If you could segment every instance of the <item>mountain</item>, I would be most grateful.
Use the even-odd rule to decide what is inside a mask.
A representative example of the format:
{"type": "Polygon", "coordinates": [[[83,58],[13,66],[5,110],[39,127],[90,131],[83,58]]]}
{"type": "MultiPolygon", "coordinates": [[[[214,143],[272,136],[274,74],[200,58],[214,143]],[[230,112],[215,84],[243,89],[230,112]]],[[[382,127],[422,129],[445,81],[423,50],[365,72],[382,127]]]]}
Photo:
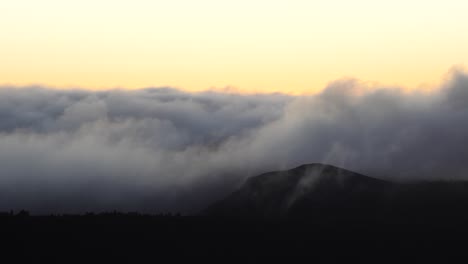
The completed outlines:
{"type": "Polygon", "coordinates": [[[468,219],[468,190],[468,182],[460,181],[446,181],[397,183],[374,178],[334,166],[322,164],[307,164],[288,170],[264,173],[255,177],[250,178],[237,190],[224,199],[208,207],[203,213],[209,216],[229,218],[253,218],[270,219],[283,218],[346,219],[368,219],[372,218],[395,219],[410,217],[424,218],[429,216],[433,219],[447,216],[468,219]]]}
{"type": "Polygon", "coordinates": [[[306,164],[290,170],[265,173],[247,180],[243,186],[223,200],[216,203],[207,209],[205,213],[211,215],[229,217],[253,217],[270,218],[296,216],[301,217],[312,214],[318,214],[333,210],[356,210],[369,209],[392,187],[393,183],[373,178],[344,169],[329,165],[319,164],[306,164]]]}

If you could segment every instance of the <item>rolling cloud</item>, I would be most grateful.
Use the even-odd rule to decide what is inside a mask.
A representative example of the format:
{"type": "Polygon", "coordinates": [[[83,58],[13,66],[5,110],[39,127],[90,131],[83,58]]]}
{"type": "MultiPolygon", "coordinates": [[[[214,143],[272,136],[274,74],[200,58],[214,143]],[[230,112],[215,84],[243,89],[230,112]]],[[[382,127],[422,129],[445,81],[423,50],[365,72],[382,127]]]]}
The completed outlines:
{"type": "Polygon", "coordinates": [[[158,212],[171,211],[192,212],[223,196],[244,181],[247,177],[267,171],[289,168],[303,163],[324,162],[377,177],[402,181],[428,179],[468,179],[468,74],[458,71],[439,89],[431,93],[405,92],[400,88],[370,87],[353,80],[343,80],[332,83],[320,94],[312,96],[290,96],[279,94],[241,95],[212,92],[190,93],[168,88],[131,91],[115,90],[96,92],[77,90],[58,90],[36,87],[13,88],[0,87],[0,210],[19,209],[25,208],[35,213],[96,211],[111,210],[158,212]]]}

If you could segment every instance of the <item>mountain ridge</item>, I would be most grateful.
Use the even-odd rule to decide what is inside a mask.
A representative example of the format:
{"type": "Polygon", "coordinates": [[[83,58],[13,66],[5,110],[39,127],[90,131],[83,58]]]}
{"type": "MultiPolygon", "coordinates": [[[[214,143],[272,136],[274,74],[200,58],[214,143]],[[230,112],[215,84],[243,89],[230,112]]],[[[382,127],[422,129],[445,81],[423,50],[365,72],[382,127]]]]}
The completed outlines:
{"type": "Polygon", "coordinates": [[[288,170],[266,172],[250,178],[237,190],[224,199],[212,205],[204,213],[210,215],[228,215],[239,214],[236,216],[249,216],[253,215],[257,217],[281,217],[287,215],[304,200],[315,200],[315,207],[320,207],[324,208],[326,206],[320,204],[322,200],[327,199],[331,201],[343,196],[343,193],[347,193],[349,188],[360,190],[361,194],[372,192],[383,189],[385,185],[392,183],[374,178],[331,165],[315,163],[301,165],[288,170]],[[328,190],[328,193],[321,191],[323,189],[328,190]],[[315,197],[308,197],[312,194],[316,194],[315,197]]]}
{"type": "Polygon", "coordinates": [[[443,214],[459,215],[464,208],[468,208],[468,181],[423,181],[402,183],[379,179],[331,165],[318,163],[310,163],[301,165],[288,170],[266,172],[250,178],[238,189],[223,199],[210,206],[201,213],[208,216],[234,218],[264,218],[268,219],[287,218],[332,217],[356,218],[376,217],[384,214],[401,215],[433,215],[438,216],[443,214]]]}

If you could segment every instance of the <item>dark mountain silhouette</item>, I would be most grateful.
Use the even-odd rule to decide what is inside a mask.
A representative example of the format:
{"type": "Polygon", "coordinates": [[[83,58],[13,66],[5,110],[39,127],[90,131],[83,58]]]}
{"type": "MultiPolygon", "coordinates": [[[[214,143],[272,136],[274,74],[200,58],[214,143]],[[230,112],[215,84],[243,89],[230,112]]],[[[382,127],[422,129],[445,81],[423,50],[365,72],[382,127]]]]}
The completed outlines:
{"type": "Polygon", "coordinates": [[[204,211],[203,214],[216,217],[231,218],[311,218],[361,219],[378,218],[392,219],[404,217],[415,217],[419,218],[430,216],[434,219],[450,215],[460,218],[467,218],[465,212],[468,207],[468,183],[463,181],[445,181],[397,183],[374,178],[330,165],[318,164],[306,164],[290,170],[265,173],[247,180],[241,188],[222,200],[214,204],[204,211]]]}
{"type": "Polygon", "coordinates": [[[224,262],[233,259],[236,263],[251,260],[261,262],[283,260],[287,262],[304,259],[319,263],[340,263],[353,261],[375,263],[429,262],[446,263],[458,257],[466,258],[465,247],[468,236],[468,184],[461,181],[399,183],[381,180],[333,166],[320,164],[309,164],[285,171],[271,172],[250,178],[240,189],[205,210],[204,215],[184,216],[170,214],[146,215],[138,213],[90,213],[83,215],[57,215],[43,216],[31,215],[26,211],[0,213],[0,244],[4,253],[2,259],[7,263],[50,263],[55,262],[98,263],[130,263],[162,260],[192,262],[197,257],[224,262]]]}

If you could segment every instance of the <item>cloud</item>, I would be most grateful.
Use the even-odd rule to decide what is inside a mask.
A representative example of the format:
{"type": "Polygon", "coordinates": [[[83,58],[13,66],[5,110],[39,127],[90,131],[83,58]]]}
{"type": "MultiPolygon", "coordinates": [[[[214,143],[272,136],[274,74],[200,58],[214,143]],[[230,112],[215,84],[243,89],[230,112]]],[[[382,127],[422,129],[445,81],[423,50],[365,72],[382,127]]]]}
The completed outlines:
{"type": "Polygon", "coordinates": [[[266,171],[290,168],[304,163],[323,162],[339,166],[377,177],[402,181],[426,179],[468,179],[468,138],[468,76],[459,70],[439,89],[430,93],[406,92],[399,88],[367,87],[356,80],[343,80],[332,83],[319,95],[297,97],[278,94],[245,95],[211,92],[190,93],[168,88],[148,89],[132,91],[116,90],[97,92],[78,90],[58,90],[36,87],[12,88],[3,86],[0,90],[0,210],[25,208],[37,213],[115,210],[155,212],[171,211],[192,212],[223,196],[249,177],[266,171]]]}

